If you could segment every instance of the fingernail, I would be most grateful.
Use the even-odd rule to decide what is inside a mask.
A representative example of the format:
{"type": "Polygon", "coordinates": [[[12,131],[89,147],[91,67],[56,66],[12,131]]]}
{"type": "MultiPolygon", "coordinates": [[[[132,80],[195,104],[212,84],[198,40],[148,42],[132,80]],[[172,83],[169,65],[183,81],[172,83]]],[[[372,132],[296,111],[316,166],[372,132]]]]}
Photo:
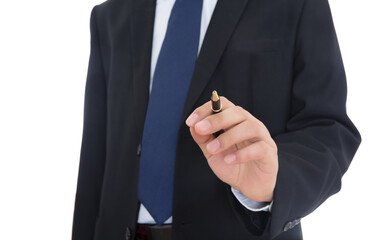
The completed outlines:
{"type": "Polygon", "coordinates": [[[230,164],[236,161],[236,157],[235,154],[230,154],[224,157],[224,161],[229,164],[230,164]]]}
{"type": "Polygon", "coordinates": [[[220,147],[220,144],[218,140],[216,139],[214,139],[214,140],[209,143],[208,143],[206,147],[209,152],[213,153],[217,151],[220,147]]]}
{"type": "Polygon", "coordinates": [[[195,113],[192,114],[187,118],[186,123],[188,126],[192,126],[193,125],[197,122],[198,118],[198,115],[195,113]]]}
{"type": "Polygon", "coordinates": [[[202,121],[198,123],[197,123],[195,127],[199,129],[201,132],[205,132],[209,130],[211,128],[211,124],[208,122],[210,121],[204,120],[202,121]]]}

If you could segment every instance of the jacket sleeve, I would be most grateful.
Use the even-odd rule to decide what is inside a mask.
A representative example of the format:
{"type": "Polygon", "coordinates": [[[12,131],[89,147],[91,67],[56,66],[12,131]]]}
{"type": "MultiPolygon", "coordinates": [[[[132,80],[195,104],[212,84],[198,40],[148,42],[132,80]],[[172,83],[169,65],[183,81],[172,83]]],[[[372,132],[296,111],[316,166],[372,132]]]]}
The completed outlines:
{"type": "Polygon", "coordinates": [[[97,6],[92,9],[90,25],[91,37],[91,50],[85,90],[84,119],[82,142],[80,157],[80,161],[74,213],[72,237],[73,240],[92,240],[98,214],[100,199],[100,195],[103,179],[105,161],[106,145],[106,86],[98,38],[96,12],[97,6]]]}
{"type": "Polygon", "coordinates": [[[286,125],[286,132],[273,137],[278,147],[279,168],[270,217],[264,213],[252,213],[243,209],[239,210],[247,228],[257,235],[268,235],[273,238],[299,224],[301,218],[312,212],[329,197],[339,191],[341,187],[341,178],[346,171],[361,141],[360,134],[346,114],[346,79],[339,47],[333,23],[329,5],[327,0],[305,0],[302,10],[296,35],[293,80],[290,117],[286,125]],[[259,226],[263,226],[265,231],[259,231],[259,226]]]}

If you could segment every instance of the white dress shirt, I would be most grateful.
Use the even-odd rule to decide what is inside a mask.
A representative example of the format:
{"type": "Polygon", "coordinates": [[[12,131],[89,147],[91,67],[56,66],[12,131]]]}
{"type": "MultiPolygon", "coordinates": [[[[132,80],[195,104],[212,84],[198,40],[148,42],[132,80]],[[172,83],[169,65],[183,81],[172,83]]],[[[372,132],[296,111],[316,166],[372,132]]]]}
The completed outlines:
{"type": "MultiPolygon", "coordinates": [[[[153,75],[163,41],[166,33],[168,22],[175,0],[156,0],[156,7],[154,27],[153,34],[151,66],[150,83],[150,92],[152,88],[153,75]]],[[[216,5],[218,0],[204,0],[203,3],[200,31],[199,50],[200,50],[203,40],[216,5]]],[[[252,211],[270,211],[271,205],[266,205],[268,204],[253,201],[247,198],[240,192],[232,188],[232,191],[234,195],[243,206],[252,211]]],[[[153,218],[144,206],[141,203],[140,207],[137,222],[141,224],[156,224],[153,218]]],[[[172,223],[172,217],[171,217],[165,221],[165,224],[169,224],[172,223]]]]}

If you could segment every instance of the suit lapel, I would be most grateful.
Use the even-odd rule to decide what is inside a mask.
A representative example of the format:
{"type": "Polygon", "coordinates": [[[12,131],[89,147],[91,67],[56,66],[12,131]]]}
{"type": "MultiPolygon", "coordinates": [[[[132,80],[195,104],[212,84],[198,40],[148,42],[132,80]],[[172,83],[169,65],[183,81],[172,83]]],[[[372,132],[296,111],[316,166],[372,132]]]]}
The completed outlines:
{"type": "Polygon", "coordinates": [[[157,0],[134,0],[131,20],[131,35],[132,45],[131,45],[133,60],[133,83],[135,104],[134,102],[136,120],[139,130],[143,128],[145,116],[147,108],[149,95],[150,72],[151,62],[152,42],[156,1],[157,0]]]}
{"type": "Polygon", "coordinates": [[[232,34],[240,18],[248,0],[218,0],[217,4],[212,17],[202,45],[200,53],[196,63],[194,74],[190,85],[183,113],[182,122],[184,122],[192,110],[195,103],[202,92],[217,66],[219,61],[232,34]]]}

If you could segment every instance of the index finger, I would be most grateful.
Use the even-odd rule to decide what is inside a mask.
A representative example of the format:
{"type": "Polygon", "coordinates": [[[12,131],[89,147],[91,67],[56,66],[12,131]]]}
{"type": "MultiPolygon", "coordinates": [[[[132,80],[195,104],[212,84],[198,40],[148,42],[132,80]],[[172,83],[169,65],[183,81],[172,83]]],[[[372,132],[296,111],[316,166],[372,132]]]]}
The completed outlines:
{"type": "MultiPolygon", "coordinates": [[[[187,119],[186,122],[186,124],[190,127],[194,127],[195,124],[204,119],[208,116],[212,114],[213,114],[211,107],[211,101],[209,101],[194,110],[187,119]]],[[[226,98],[222,96],[220,96],[220,98],[222,110],[226,109],[235,105],[226,98]]]]}

